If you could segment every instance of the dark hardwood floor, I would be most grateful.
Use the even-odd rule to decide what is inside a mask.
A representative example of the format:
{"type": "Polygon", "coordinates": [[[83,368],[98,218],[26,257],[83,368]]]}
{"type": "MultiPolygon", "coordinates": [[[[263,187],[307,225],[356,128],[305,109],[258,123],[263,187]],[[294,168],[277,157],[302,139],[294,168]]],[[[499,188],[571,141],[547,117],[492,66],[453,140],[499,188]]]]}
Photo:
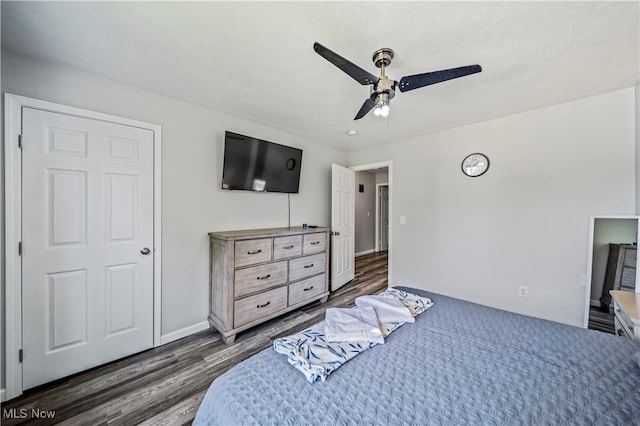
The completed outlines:
{"type": "Polygon", "coordinates": [[[615,334],[614,315],[613,313],[605,312],[598,308],[590,305],[589,310],[588,329],[596,330],[611,334],[615,334]]]}
{"type": "Polygon", "coordinates": [[[345,307],[353,304],[356,297],[381,291],[387,287],[387,251],[363,256],[356,259],[354,280],[330,295],[328,302],[324,304],[316,302],[239,334],[234,345],[225,346],[217,332],[205,331],[171,343],[28,391],[22,396],[2,404],[2,425],[36,424],[101,425],[174,425],[191,424],[201,400],[212,381],[237,363],[270,346],[275,338],[295,333],[324,318],[324,312],[329,307],[345,307]],[[33,417],[38,413],[49,418],[33,417]]]}

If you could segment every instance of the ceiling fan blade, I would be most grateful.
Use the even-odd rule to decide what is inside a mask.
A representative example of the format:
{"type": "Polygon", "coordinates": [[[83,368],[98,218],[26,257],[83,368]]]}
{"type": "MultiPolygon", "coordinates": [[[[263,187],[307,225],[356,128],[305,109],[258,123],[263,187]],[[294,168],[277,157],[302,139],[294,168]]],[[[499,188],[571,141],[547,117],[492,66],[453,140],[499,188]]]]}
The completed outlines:
{"type": "Polygon", "coordinates": [[[334,52],[316,42],[314,42],[314,51],[333,64],[351,77],[359,83],[363,85],[375,84],[380,79],[373,75],[334,52]]]}
{"type": "Polygon", "coordinates": [[[403,77],[399,83],[399,88],[400,92],[404,92],[426,86],[465,76],[472,74],[481,72],[483,68],[479,65],[471,65],[456,68],[431,72],[403,77]]]}
{"type": "Polygon", "coordinates": [[[362,106],[356,115],[354,119],[355,120],[361,119],[363,117],[370,111],[374,108],[376,104],[373,100],[369,99],[367,99],[362,106]]]}

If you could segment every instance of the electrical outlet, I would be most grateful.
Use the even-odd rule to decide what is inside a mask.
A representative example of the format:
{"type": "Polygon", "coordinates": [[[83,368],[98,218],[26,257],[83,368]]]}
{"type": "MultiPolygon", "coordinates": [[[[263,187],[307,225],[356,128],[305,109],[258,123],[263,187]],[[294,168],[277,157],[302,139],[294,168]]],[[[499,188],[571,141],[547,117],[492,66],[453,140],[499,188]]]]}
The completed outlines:
{"type": "Polygon", "coordinates": [[[519,286],[519,296],[522,297],[527,298],[528,296],[528,286],[521,286],[523,285],[519,286]]]}

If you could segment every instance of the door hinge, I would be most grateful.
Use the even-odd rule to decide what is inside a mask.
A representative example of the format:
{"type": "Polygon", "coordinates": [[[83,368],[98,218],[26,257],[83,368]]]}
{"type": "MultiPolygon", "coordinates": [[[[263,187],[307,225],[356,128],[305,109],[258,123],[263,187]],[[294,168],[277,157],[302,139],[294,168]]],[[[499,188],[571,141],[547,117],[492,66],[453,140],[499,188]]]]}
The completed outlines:
{"type": "Polygon", "coordinates": [[[19,362],[22,363],[23,361],[23,349],[19,349],[19,362]]]}
{"type": "Polygon", "coordinates": [[[21,150],[23,147],[23,135],[21,134],[19,135],[18,136],[18,145],[21,150]]]}
{"type": "Polygon", "coordinates": [[[18,254],[21,256],[23,252],[23,246],[22,242],[19,242],[18,245],[18,254]]]}

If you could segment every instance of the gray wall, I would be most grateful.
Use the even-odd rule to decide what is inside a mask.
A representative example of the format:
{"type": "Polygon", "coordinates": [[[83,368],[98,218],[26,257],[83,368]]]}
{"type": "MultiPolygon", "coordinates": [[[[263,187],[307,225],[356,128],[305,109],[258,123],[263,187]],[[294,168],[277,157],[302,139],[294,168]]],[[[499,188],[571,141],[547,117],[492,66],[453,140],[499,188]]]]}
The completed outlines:
{"type": "Polygon", "coordinates": [[[634,87],[589,98],[422,136],[395,143],[349,152],[349,165],[357,165],[392,160],[392,247],[390,252],[391,284],[413,286],[496,307],[579,326],[583,324],[587,288],[582,278],[587,272],[590,216],[635,214],[636,96],[634,87]],[[484,152],[491,160],[490,170],[480,178],[465,177],[459,168],[462,158],[473,152],[484,152]],[[529,286],[529,298],[518,297],[519,285],[529,286]],[[406,225],[400,225],[399,216],[407,217],[406,225]]]}
{"type": "Polygon", "coordinates": [[[370,172],[363,171],[359,172],[355,172],[355,254],[374,250],[375,245],[375,174],[370,172]],[[364,193],[359,192],[359,185],[364,184],[364,193]]]}
{"type": "Polygon", "coordinates": [[[375,174],[375,183],[378,184],[383,184],[388,183],[388,172],[384,171],[386,172],[379,172],[375,174]]]}
{"type": "MultiPolygon", "coordinates": [[[[297,225],[304,221],[322,226],[330,225],[330,202],[331,162],[346,165],[346,153],[342,150],[286,132],[215,112],[198,106],[118,83],[89,74],[3,51],[2,56],[2,91],[162,125],[162,336],[171,336],[206,325],[208,310],[208,232],[213,231],[287,226],[287,195],[224,191],[220,189],[224,131],[229,130],[304,149],[299,194],[291,195],[291,223],[297,225]]],[[[1,355],[4,363],[4,341],[1,355]]]]}

